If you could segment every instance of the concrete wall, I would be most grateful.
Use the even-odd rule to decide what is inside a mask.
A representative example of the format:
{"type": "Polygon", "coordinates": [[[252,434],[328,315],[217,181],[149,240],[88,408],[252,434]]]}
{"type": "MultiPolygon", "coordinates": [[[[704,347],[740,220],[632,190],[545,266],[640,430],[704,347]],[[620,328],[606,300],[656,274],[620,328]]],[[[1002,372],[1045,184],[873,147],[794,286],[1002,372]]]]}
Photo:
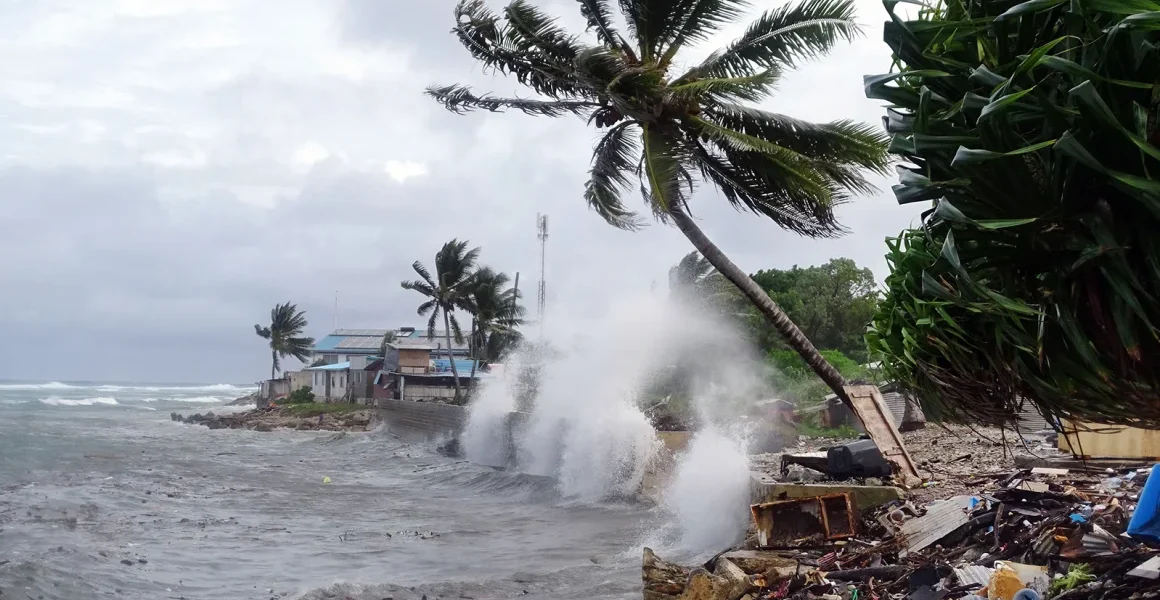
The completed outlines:
{"type": "Polygon", "coordinates": [[[290,391],[292,392],[304,386],[313,386],[311,376],[312,372],[308,371],[294,371],[289,373],[290,381],[290,391]]]}
{"type": "Polygon", "coordinates": [[[438,403],[416,402],[381,398],[378,402],[378,415],[390,433],[408,441],[428,441],[446,439],[459,435],[468,422],[468,412],[465,407],[438,403]]]}

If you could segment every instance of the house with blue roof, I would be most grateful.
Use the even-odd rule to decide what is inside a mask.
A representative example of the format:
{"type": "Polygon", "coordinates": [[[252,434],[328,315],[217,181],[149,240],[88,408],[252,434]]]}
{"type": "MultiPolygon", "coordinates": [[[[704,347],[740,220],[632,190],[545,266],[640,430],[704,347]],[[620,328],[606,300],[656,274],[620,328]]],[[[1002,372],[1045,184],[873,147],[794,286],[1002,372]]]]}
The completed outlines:
{"type": "MultiPolygon", "coordinates": [[[[379,329],[337,329],[317,341],[312,349],[310,363],[334,364],[348,361],[353,357],[362,357],[377,356],[380,352],[384,336],[389,332],[395,333],[394,345],[399,348],[430,349],[432,356],[447,358],[448,351],[447,340],[444,331],[436,331],[434,337],[428,337],[426,328],[403,327],[395,330],[379,329]]],[[[458,343],[452,335],[450,353],[454,357],[465,358],[469,353],[467,342],[458,343]]]]}
{"type": "Polygon", "coordinates": [[[460,385],[466,388],[474,372],[476,380],[488,377],[482,365],[468,358],[467,344],[453,344],[449,359],[445,338],[440,337],[441,331],[433,338],[414,328],[397,329],[391,343],[383,345],[383,338],[389,330],[365,329],[338,329],[316,343],[313,350],[312,365],[302,372],[308,373],[313,391],[323,402],[350,401],[373,404],[386,399],[446,402],[454,398],[455,377],[451,367],[453,361],[459,373],[460,385]]]}

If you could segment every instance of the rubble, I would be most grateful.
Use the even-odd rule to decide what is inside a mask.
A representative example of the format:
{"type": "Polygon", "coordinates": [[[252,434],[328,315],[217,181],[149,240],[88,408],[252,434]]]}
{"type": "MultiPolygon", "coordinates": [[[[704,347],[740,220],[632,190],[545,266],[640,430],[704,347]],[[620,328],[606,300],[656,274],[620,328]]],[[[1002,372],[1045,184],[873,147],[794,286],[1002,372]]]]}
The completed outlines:
{"type": "Polygon", "coordinates": [[[772,600],[1134,600],[1160,597],[1160,474],[1148,485],[1151,469],[1134,466],[1100,469],[1075,469],[1045,466],[1017,469],[1010,458],[995,466],[1008,466],[1006,471],[963,472],[952,496],[927,500],[919,493],[930,488],[916,487],[908,495],[876,506],[853,508],[852,532],[842,527],[836,536],[827,520],[827,498],[818,497],[752,505],[753,533],[743,547],[735,548],[690,571],[679,567],[659,568],[664,563],[645,550],[645,599],[772,600]]]}

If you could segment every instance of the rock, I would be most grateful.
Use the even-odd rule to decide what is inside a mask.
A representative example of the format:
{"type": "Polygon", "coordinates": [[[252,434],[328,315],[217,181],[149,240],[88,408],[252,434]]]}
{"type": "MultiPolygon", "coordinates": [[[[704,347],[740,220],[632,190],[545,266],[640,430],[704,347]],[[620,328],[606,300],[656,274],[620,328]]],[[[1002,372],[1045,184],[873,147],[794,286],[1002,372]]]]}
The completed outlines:
{"type": "Polygon", "coordinates": [[[254,428],[255,431],[262,432],[271,432],[273,429],[272,425],[265,423],[258,423],[254,428]]]}
{"type": "Polygon", "coordinates": [[[134,564],[135,563],[131,560],[127,559],[123,559],[119,562],[127,566],[133,566],[134,564]]]}
{"type": "Polygon", "coordinates": [[[720,577],[728,583],[729,589],[725,600],[737,600],[748,592],[754,587],[748,575],[734,563],[727,559],[723,558],[718,558],[715,565],[714,574],[720,577]]]}
{"type": "MultiPolygon", "coordinates": [[[[799,566],[795,559],[780,555],[774,552],[751,550],[738,550],[725,553],[718,559],[718,563],[725,561],[732,563],[747,575],[765,575],[768,581],[776,581],[794,576],[798,572],[799,566]]],[[[813,569],[804,566],[802,572],[813,569]]]]}
{"type": "Polygon", "coordinates": [[[685,591],[688,574],[688,570],[678,565],[666,562],[657,557],[651,549],[646,547],[643,551],[642,568],[642,578],[644,583],[643,594],[643,600],[670,600],[678,598],[685,591]]]}
{"type": "Polygon", "coordinates": [[[701,567],[692,571],[688,578],[685,589],[678,598],[678,600],[730,600],[731,584],[723,578],[712,574],[701,567]]]}

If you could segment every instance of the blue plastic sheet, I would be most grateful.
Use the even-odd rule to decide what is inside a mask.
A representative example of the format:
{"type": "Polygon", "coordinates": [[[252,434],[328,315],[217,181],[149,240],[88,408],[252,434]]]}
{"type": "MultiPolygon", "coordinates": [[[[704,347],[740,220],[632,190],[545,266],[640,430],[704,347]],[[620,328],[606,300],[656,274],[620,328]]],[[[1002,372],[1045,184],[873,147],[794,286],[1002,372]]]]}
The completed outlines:
{"type": "Polygon", "coordinates": [[[1160,464],[1156,464],[1152,469],[1140,495],[1138,504],[1129,522],[1127,533],[1132,537],[1152,545],[1160,545],[1160,476],[1157,476],[1157,469],[1160,464]]]}

